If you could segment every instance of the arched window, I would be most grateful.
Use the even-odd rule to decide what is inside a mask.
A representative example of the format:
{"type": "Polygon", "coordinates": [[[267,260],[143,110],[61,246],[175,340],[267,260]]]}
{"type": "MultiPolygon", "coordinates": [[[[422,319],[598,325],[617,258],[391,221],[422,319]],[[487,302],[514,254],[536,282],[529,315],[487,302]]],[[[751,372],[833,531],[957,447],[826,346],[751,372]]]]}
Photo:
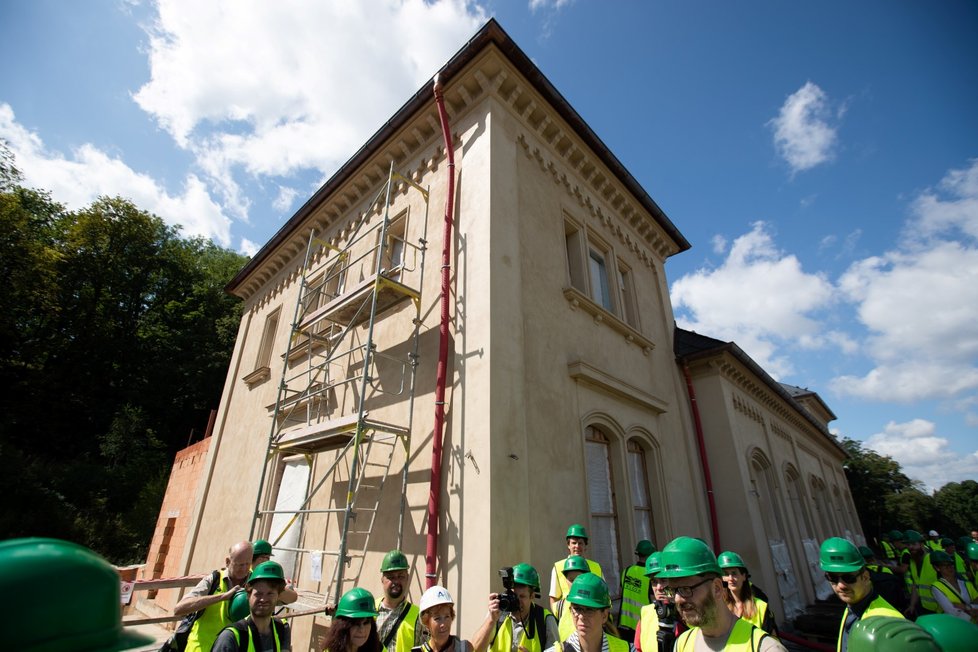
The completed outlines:
{"type": "Polygon", "coordinates": [[[619,529],[611,460],[611,441],[605,433],[593,426],[588,426],[586,430],[585,443],[587,478],[589,496],[591,532],[590,530],[589,553],[594,560],[601,564],[604,576],[614,597],[620,593],[619,579],[621,564],[619,553],[618,536],[619,529]]]}
{"type": "Polygon", "coordinates": [[[627,445],[628,475],[631,491],[634,531],[636,540],[645,539],[654,541],[654,519],[649,482],[648,466],[645,448],[634,438],[629,440],[627,445]]]}

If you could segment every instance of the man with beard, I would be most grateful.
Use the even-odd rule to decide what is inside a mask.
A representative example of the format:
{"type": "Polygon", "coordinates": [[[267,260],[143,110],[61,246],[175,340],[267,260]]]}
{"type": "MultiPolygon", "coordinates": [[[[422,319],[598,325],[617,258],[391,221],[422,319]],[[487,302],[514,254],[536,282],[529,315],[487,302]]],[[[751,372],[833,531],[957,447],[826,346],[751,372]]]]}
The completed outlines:
{"type": "Polygon", "coordinates": [[[251,615],[237,621],[220,632],[211,652],[235,652],[251,650],[257,652],[291,652],[291,636],[289,626],[281,620],[273,619],[273,611],[285,586],[284,573],[282,567],[276,562],[268,561],[257,566],[247,580],[248,602],[251,615]]]}
{"type": "Polygon", "coordinates": [[[207,575],[174,607],[173,612],[175,616],[184,616],[199,612],[187,637],[186,652],[206,652],[210,650],[221,630],[232,622],[228,614],[229,605],[235,594],[243,590],[250,571],[253,555],[253,547],[251,541],[243,541],[233,545],[228,552],[225,568],[207,575]]]}
{"type": "Polygon", "coordinates": [[[781,643],[748,621],[734,615],[727,607],[723,598],[726,589],[721,578],[721,570],[713,551],[701,540],[683,536],[673,540],[660,553],[661,572],[657,576],[667,582],[666,594],[674,599],[679,614],[690,629],[679,636],[674,649],[679,652],[753,649],[758,652],[787,652],[781,643]]]}
{"type": "Polygon", "coordinates": [[[855,544],[843,538],[833,537],[823,542],[820,548],[819,558],[820,566],[835,593],[846,606],[840,627],[837,648],[838,652],[847,652],[850,631],[855,623],[862,619],[880,616],[896,618],[903,618],[902,614],[876,592],[864,559],[855,544]]]}
{"type": "Polygon", "coordinates": [[[409,652],[411,648],[421,645],[424,640],[418,626],[419,608],[407,600],[407,584],[409,580],[407,557],[400,550],[391,550],[384,558],[381,566],[382,578],[383,596],[377,603],[378,616],[377,621],[378,634],[382,645],[388,652],[409,652]]]}

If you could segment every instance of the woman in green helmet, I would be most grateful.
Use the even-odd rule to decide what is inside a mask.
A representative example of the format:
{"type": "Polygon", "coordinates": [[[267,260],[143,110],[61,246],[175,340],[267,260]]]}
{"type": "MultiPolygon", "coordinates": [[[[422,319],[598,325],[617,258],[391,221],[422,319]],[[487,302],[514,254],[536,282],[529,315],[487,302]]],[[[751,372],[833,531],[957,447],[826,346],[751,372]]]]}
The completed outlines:
{"type": "Polygon", "coordinates": [[[381,646],[376,623],[376,601],[370,592],[362,588],[354,588],[344,594],[337,605],[330,628],[326,634],[325,652],[381,652],[381,646]]]}
{"type": "Polygon", "coordinates": [[[769,607],[767,602],[754,594],[746,565],[740,556],[735,552],[725,551],[718,556],[718,563],[723,572],[722,578],[728,590],[724,595],[724,600],[727,606],[733,614],[750,622],[769,634],[777,637],[777,625],[772,611],[769,607]]]}

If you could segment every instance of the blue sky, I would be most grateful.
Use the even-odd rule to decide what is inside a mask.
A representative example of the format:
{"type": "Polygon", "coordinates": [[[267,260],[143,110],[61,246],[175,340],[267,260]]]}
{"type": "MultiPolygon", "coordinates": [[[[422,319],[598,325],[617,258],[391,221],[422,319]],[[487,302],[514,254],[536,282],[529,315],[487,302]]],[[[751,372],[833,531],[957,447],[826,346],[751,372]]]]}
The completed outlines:
{"type": "Polygon", "coordinates": [[[0,131],[30,185],[52,191],[56,199],[77,208],[101,195],[122,195],[184,229],[245,253],[254,253],[331,174],[492,15],[500,22],[691,241],[693,249],[670,259],[666,267],[679,324],[720,339],[735,341],[777,379],[818,391],[839,417],[832,428],[900,461],[908,473],[931,487],[978,476],[978,43],[978,4],[971,1],[831,0],[815,3],[749,0],[737,2],[536,0],[483,2],[187,0],[36,0],[0,2],[0,131]]]}

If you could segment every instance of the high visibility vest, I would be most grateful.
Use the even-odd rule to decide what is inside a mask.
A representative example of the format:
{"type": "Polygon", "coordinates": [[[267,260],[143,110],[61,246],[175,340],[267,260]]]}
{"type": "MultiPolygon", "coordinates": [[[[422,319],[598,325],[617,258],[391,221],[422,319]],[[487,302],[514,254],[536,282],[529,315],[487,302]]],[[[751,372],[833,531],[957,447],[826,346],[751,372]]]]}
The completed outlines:
{"type": "MultiPolygon", "coordinates": [[[[240,652],[257,652],[255,645],[255,637],[250,630],[252,621],[250,616],[243,621],[245,624],[244,632],[248,642],[247,646],[244,651],[241,648],[241,637],[242,632],[239,631],[237,623],[225,628],[232,632],[237,643],[240,652]]],[[[282,648],[282,644],[280,638],[280,630],[283,630],[287,625],[281,621],[272,619],[272,629],[274,640],[274,648],[275,652],[281,652],[282,648]]]]}
{"type": "MultiPolygon", "coordinates": [[[[877,596],[869,605],[860,618],[860,620],[877,616],[891,617],[896,618],[905,619],[904,615],[887,602],[883,597],[877,596]]],[[[843,631],[847,617],[850,612],[848,605],[844,611],[839,630],[837,645],[837,651],[841,652],[842,639],[843,631]]]]}
{"type": "MultiPolygon", "coordinates": [[[[419,618],[420,611],[418,606],[412,603],[408,603],[407,611],[398,626],[397,632],[395,635],[395,652],[410,652],[411,648],[421,644],[421,640],[416,640],[417,630],[417,625],[419,618]]],[[[384,598],[378,598],[376,607],[379,609],[384,598]]]]}
{"type": "Polygon", "coordinates": [[[657,652],[658,648],[658,642],[657,635],[659,628],[659,623],[655,604],[650,604],[641,609],[640,619],[641,623],[640,640],[642,652],[657,652]]]}
{"type": "Polygon", "coordinates": [[[964,577],[967,577],[967,565],[962,557],[959,553],[955,552],[954,554],[955,562],[955,569],[958,574],[964,577]]]}
{"type": "Polygon", "coordinates": [[[569,604],[565,598],[558,602],[557,608],[558,630],[559,642],[562,643],[568,639],[570,635],[575,632],[575,627],[569,604]]]}
{"type": "MultiPolygon", "coordinates": [[[[532,611],[522,630],[518,646],[532,652],[542,652],[545,648],[543,642],[546,636],[546,619],[554,615],[548,610],[540,607],[543,611],[543,619],[538,622],[534,620],[532,611]],[[527,627],[531,621],[535,622],[533,637],[528,639],[527,627]],[[542,628],[538,626],[542,624],[542,628]]],[[[490,647],[493,652],[513,652],[513,628],[512,615],[507,615],[498,628],[494,639],[490,647]]],[[[547,643],[559,643],[557,641],[547,643]]]]}
{"type": "Polygon", "coordinates": [[[619,626],[634,630],[640,618],[642,608],[650,603],[649,596],[650,581],[646,575],[644,566],[632,565],[626,569],[621,578],[622,588],[622,599],[619,620],[619,626]]]}
{"type": "Polygon", "coordinates": [[[895,550],[892,544],[886,541],[881,541],[881,544],[885,558],[890,559],[895,559],[896,555],[895,550]]]}
{"type": "MultiPolygon", "coordinates": [[[[755,652],[759,649],[762,639],[768,634],[743,618],[739,618],[734,625],[723,648],[724,652],[755,652]]],[[[692,652],[695,648],[695,636],[700,628],[692,628],[682,633],[678,638],[674,648],[676,652],[692,652]]],[[[644,647],[642,652],[647,652],[644,647]]]]}
{"type": "MultiPolygon", "coordinates": [[[[767,602],[757,597],[752,597],[755,605],[754,616],[746,620],[756,626],[757,628],[762,629],[762,625],[767,614],[769,607],[767,602]]],[[[766,632],[769,634],[774,634],[771,632],[766,632]]]]}
{"type": "MultiPolygon", "coordinates": [[[[964,609],[969,605],[965,605],[963,601],[964,596],[960,595],[959,588],[955,583],[953,586],[944,579],[942,577],[931,586],[941,591],[954,606],[964,609]]],[[[965,582],[969,603],[973,603],[978,602],[978,590],[969,583],[965,582]]],[[[943,614],[943,610],[940,607],[940,603],[937,603],[937,607],[936,611],[943,614]]]]}
{"type": "MultiPolygon", "coordinates": [[[[563,574],[563,567],[566,560],[565,558],[554,563],[554,568],[556,572],[555,576],[557,581],[557,588],[558,594],[550,597],[558,599],[565,597],[569,590],[569,584],[563,574]]],[[[599,564],[591,559],[585,559],[591,572],[603,578],[603,574],[599,564]]]]}
{"type": "Polygon", "coordinates": [[[926,545],[933,551],[943,551],[943,547],[941,546],[940,541],[928,540],[926,545]]]}
{"type": "MultiPolygon", "coordinates": [[[[202,614],[195,622],[188,636],[185,652],[209,652],[221,630],[232,623],[228,610],[230,601],[223,600],[204,609],[202,614]]],[[[225,593],[230,587],[226,568],[220,572],[219,587],[212,593],[225,593]]]]}
{"type": "Polygon", "coordinates": [[[870,571],[882,574],[893,574],[893,571],[889,567],[878,564],[874,564],[872,565],[867,565],[867,567],[870,571]]]}
{"type": "Polygon", "coordinates": [[[937,603],[930,591],[930,587],[937,581],[938,577],[936,572],[931,563],[929,554],[925,554],[919,572],[916,564],[913,559],[910,560],[909,569],[905,576],[910,592],[916,587],[920,606],[932,612],[937,611],[938,607],[937,603]]]}

